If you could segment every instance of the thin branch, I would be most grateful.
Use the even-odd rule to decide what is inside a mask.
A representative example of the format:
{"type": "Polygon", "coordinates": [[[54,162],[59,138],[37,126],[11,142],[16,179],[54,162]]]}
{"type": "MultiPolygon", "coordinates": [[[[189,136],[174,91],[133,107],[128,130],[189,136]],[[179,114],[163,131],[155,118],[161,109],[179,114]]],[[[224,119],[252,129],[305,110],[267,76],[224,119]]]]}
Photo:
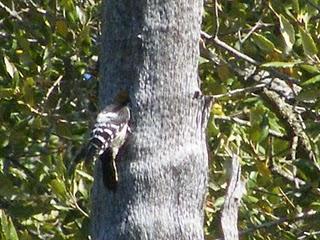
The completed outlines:
{"type": "Polygon", "coordinates": [[[28,107],[31,112],[36,114],[37,115],[44,117],[47,117],[48,115],[48,113],[41,112],[41,111],[33,107],[29,104],[19,100],[18,103],[18,104],[23,105],[27,107],[28,107]]]}
{"type": "Polygon", "coordinates": [[[47,193],[49,193],[48,189],[40,182],[38,180],[32,172],[12,156],[9,156],[7,160],[15,167],[23,171],[26,175],[28,177],[33,180],[34,185],[38,187],[43,191],[47,193]]]}
{"type": "Polygon", "coordinates": [[[8,159],[11,164],[15,166],[15,167],[20,169],[30,178],[36,181],[37,181],[37,179],[31,171],[18,161],[14,158],[10,156],[8,159]]]}
{"type": "Polygon", "coordinates": [[[239,233],[239,235],[245,235],[256,231],[261,229],[268,228],[288,222],[296,222],[300,220],[308,219],[320,215],[320,213],[317,212],[313,210],[310,210],[310,211],[303,213],[297,214],[296,216],[292,217],[284,217],[280,218],[277,220],[269,222],[254,226],[254,227],[246,229],[247,230],[241,231],[239,233]]]}
{"type": "Polygon", "coordinates": [[[71,195],[72,203],[71,203],[73,206],[74,207],[80,211],[85,217],[89,218],[89,214],[87,213],[78,205],[77,200],[75,196],[76,195],[70,194],[71,195]]]}
{"type": "MultiPolygon", "coordinates": [[[[299,137],[297,136],[293,136],[292,138],[290,151],[291,157],[292,162],[294,162],[296,159],[297,150],[299,137]]],[[[297,166],[293,164],[292,164],[293,170],[292,172],[295,177],[297,174],[297,166]]],[[[300,183],[296,182],[295,183],[296,188],[299,188],[299,184],[300,183]]]]}
{"type": "Polygon", "coordinates": [[[299,140],[298,136],[294,136],[292,139],[291,150],[290,149],[291,157],[292,161],[295,161],[296,159],[296,155],[298,144],[298,140],[299,140]]]}
{"type": "Polygon", "coordinates": [[[209,95],[214,99],[212,100],[217,100],[222,98],[229,97],[229,98],[243,95],[247,93],[253,93],[262,89],[268,85],[265,83],[261,83],[263,84],[257,84],[257,85],[245,88],[237,89],[227,92],[229,93],[214,95],[209,95]]]}
{"type": "MultiPolygon", "coordinates": [[[[251,127],[251,125],[249,121],[246,121],[242,119],[236,117],[224,116],[214,116],[215,121],[216,120],[220,120],[229,121],[242,125],[249,127],[251,127]]],[[[270,129],[269,132],[269,133],[271,136],[283,139],[287,139],[287,137],[283,134],[276,131],[270,129]]]]}
{"type": "Polygon", "coordinates": [[[260,18],[257,23],[256,23],[254,27],[253,26],[251,30],[250,28],[250,30],[247,34],[243,39],[240,39],[240,43],[243,44],[256,30],[262,26],[262,22],[261,18],[260,18]]]}
{"type": "Polygon", "coordinates": [[[295,205],[293,203],[289,198],[285,192],[283,191],[281,187],[278,188],[280,192],[282,197],[292,208],[292,209],[296,209],[295,205]]]}
{"type": "Polygon", "coordinates": [[[254,191],[259,192],[265,195],[266,194],[271,196],[282,197],[282,194],[279,194],[271,192],[268,191],[263,189],[264,188],[257,188],[255,187],[251,189],[254,191]]]}
{"type": "Polygon", "coordinates": [[[271,91],[267,89],[263,89],[263,93],[262,96],[265,100],[267,102],[271,105],[271,108],[278,118],[285,123],[288,131],[291,131],[291,136],[295,135],[299,137],[299,141],[300,145],[305,153],[309,154],[309,159],[320,173],[320,165],[317,160],[316,155],[313,149],[310,138],[304,130],[304,123],[301,121],[298,113],[296,113],[294,107],[286,102],[281,96],[281,95],[275,92],[276,91],[271,91]]]}
{"type": "MultiPolygon", "coordinates": [[[[234,35],[232,34],[237,34],[238,30],[238,29],[236,30],[228,30],[230,31],[226,30],[225,32],[220,32],[219,35],[220,37],[234,35]]],[[[273,24],[261,22],[259,26],[255,30],[259,29],[264,28],[274,27],[275,24],[273,24]]],[[[244,28],[240,30],[244,33],[248,33],[247,34],[252,30],[252,27],[248,28],[244,28]]]]}
{"type": "Polygon", "coordinates": [[[23,21],[22,19],[15,10],[11,10],[10,8],[5,5],[0,1],[0,7],[2,8],[9,13],[9,15],[17,19],[22,22],[23,21]]]}
{"type": "MultiPolygon", "coordinates": [[[[218,46],[226,50],[231,53],[231,54],[237,58],[243,59],[244,60],[251,64],[255,65],[256,66],[260,66],[262,63],[259,62],[245,54],[233,48],[224,42],[217,38],[213,38],[213,42],[218,46]]],[[[281,79],[286,81],[287,82],[298,84],[299,82],[298,80],[291,77],[276,70],[272,69],[268,69],[267,71],[273,75],[273,76],[281,79]]]]}
{"type": "Polygon", "coordinates": [[[47,101],[49,97],[55,88],[60,85],[61,81],[63,77],[62,75],[58,77],[58,78],[48,90],[48,92],[47,92],[44,100],[47,101]]]}
{"type": "Polygon", "coordinates": [[[218,46],[226,50],[234,56],[238,58],[240,58],[256,66],[259,66],[261,63],[252,58],[247,55],[242,53],[234,48],[230,46],[216,37],[210,39],[218,46]]]}
{"type": "Polygon", "coordinates": [[[214,14],[216,26],[214,34],[215,37],[219,36],[218,35],[220,26],[218,8],[218,0],[215,0],[214,5],[214,14]]]}
{"type": "Polygon", "coordinates": [[[297,185],[309,188],[310,187],[312,192],[317,195],[320,195],[320,188],[312,188],[312,186],[311,184],[306,182],[295,176],[283,170],[278,166],[273,164],[272,168],[271,166],[271,170],[274,174],[275,173],[284,178],[288,181],[296,185],[297,185]]]}
{"type": "Polygon", "coordinates": [[[297,238],[299,240],[308,238],[309,240],[311,235],[312,238],[313,237],[316,235],[320,235],[320,231],[312,231],[306,232],[304,231],[303,233],[304,235],[297,238]]]}
{"type": "MultiPolygon", "coordinates": [[[[229,52],[230,54],[239,59],[242,59],[251,64],[255,66],[260,66],[262,63],[239,51],[222,41],[217,37],[213,37],[208,34],[204,35],[203,33],[203,37],[206,37],[206,41],[210,41],[219,47],[229,52]]],[[[276,70],[272,69],[268,69],[267,72],[271,73],[273,76],[281,79],[287,82],[292,83],[298,84],[299,82],[298,80],[291,77],[276,70]]]]}

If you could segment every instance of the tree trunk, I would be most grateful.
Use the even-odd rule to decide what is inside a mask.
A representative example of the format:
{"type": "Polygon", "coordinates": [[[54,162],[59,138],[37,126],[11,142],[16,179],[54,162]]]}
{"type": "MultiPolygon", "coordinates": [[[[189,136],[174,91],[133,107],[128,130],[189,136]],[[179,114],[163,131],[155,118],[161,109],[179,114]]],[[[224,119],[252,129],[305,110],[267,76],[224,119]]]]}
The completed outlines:
{"type": "Polygon", "coordinates": [[[103,19],[103,34],[102,38],[100,102],[102,106],[111,102],[113,97],[121,90],[126,90],[130,93],[132,117],[131,128],[132,132],[117,164],[119,179],[118,189],[115,193],[105,190],[102,183],[99,160],[95,172],[95,181],[92,194],[92,239],[126,240],[135,239],[180,239],[203,239],[203,211],[207,180],[208,160],[205,131],[207,120],[209,100],[195,94],[199,88],[197,80],[198,52],[202,7],[202,0],[131,1],[117,0],[106,0],[104,4],[103,19]]]}

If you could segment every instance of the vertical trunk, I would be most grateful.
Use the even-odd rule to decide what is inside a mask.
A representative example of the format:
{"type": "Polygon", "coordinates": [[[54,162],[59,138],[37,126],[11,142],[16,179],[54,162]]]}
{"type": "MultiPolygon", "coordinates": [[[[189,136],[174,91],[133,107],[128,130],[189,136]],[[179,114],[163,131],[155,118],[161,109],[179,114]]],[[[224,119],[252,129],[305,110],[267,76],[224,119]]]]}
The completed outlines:
{"type": "Polygon", "coordinates": [[[190,0],[180,1],[174,0],[158,1],[154,0],[144,1],[105,0],[103,16],[103,28],[101,66],[101,104],[106,105],[119,90],[126,89],[131,96],[132,124],[132,133],[118,163],[119,184],[116,193],[105,191],[101,178],[100,163],[97,162],[92,198],[93,239],[193,239],[203,239],[203,208],[207,179],[207,154],[205,132],[208,105],[202,97],[195,98],[195,93],[198,89],[197,75],[198,55],[198,43],[200,32],[202,0],[190,0]]]}

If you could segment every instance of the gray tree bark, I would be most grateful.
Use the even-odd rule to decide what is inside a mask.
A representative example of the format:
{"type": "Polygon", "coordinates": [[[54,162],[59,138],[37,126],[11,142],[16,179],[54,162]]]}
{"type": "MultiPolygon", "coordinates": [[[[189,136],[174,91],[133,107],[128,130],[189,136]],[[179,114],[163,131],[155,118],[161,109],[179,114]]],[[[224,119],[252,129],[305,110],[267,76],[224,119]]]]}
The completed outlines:
{"type": "Polygon", "coordinates": [[[199,89],[197,79],[198,53],[202,7],[202,0],[129,1],[119,0],[105,0],[103,14],[103,33],[102,40],[100,100],[101,106],[110,103],[119,90],[128,90],[131,99],[132,123],[132,133],[117,164],[119,177],[118,189],[115,193],[105,190],[102,183],[99,160],[96,165],[95,180],[92,195],[92,239],[126,240],[135,239],[180,239],[203,239],[203,211],[207,180],[208,160],[205,131],[208,116],[209,100],[195,94],[199,89]]]}

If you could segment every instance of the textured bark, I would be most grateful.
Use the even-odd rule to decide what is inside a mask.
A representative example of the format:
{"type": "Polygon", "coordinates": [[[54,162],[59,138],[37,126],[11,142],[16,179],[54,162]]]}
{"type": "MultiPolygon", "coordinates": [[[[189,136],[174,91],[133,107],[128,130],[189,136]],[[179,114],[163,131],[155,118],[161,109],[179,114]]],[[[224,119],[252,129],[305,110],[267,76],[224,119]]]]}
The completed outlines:
{"type": "Polygon", "coordinates": [[[245,191],[245,182],[241,180],[241,168],[238,156],[234,155],[232,158],[230,180],[228,185],[227,194],[225,198],[225,201],[221,216],[221,224],[223,235],[222,239],[229,240],[238,240],[239,236],[237,224],[238,224],[238,207],[239,209],[241,199],[245,191]]]}
{"type": "Polygon", "coordinates": [[[207,120],[209,101],[201,97],[194,97],[199,88],[197,80],[198,50],[202,8],[202,0],[131,1],[115,0],[105,0],[103,15],[103,33],[102,40],[100,102],[102,106],[109,103],[119,90],[127,90],[130,94],[133,119],[132,124],[132,133],[127,144],[121,153],[121,157],[118,163],[119,184],[116,193],[107,191],[103,188],[99,161],[95,173],[95,181],[92,194],[92,239],[114,239],[119,240],[142,239],[203,239],[203,207],[206,189],[208,160],[205,131],[207,120]]]}

